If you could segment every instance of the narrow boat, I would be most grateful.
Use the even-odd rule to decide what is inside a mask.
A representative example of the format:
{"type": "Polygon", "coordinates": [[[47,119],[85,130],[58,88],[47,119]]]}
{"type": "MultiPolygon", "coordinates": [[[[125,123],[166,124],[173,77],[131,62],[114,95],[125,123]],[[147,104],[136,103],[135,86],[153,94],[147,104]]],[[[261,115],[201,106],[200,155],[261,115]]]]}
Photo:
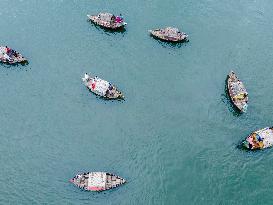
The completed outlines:
{"type": "Polygon", "coordinates": [[[124,99],[124,97],[122,93],[113,85],[107,81],[104,80],[97,77],[92,77],[86,73],[85,72],[84,78],[82,78],[84,84],[89,90],[97,95],[98,95],[107,99],[124,99]]]}
{"type": "Polygon", "coordinates": [[[273,144],[273,127],[266,127],[266,128],[256,131],[250,134],[242,143],[243,147],[250,150],[255,150],[268,148],[272,146],[273,144]]]}
{"type": "Polygon", "coordinates": [[[115,30],[123,27],[128,24],[125,22],[124,21],[122,15],[116,16],[110,13],[100,13],[97,15],[87,15],[87,16],[91,21],[92,22],[102,27],[115,30]]]}
{"type": "Polygon", "coordinates": [[[79,174],[74,177],[71,180],[70,178],[70,182],[82,189],[89,191],[103,191],[115,188],[127,182],[126,181],[126,180],[116,175],[110,173],[104,172],[89,172],[87,173],[79,174]]]}
{"type": "Polygon", "coordinates": [[[25,63],[28,61],[18,52],[6,46],[0,46],[0,61],[4,63],[10,64],[25,63]]]}
{"type": "Polygon", "coordinates": [[[149,32],[153,37],[166,41],[175,42],[179,42],[187,40],[188,35],[182,32],[180,32],[178,28],[169,27],[165,27],[167,28],[161,29],[149,30],[149,32]]]}
{"type": "Polygon", "coordinates": [[[235,74],[232,70],[228,75],[227,79],[227,83],[228,93],[231,100],[235,107],[239,109],[240,112],[245,112],[247,111],[248,103],[248,94],[244,85],[240,80],[235,74]]]}

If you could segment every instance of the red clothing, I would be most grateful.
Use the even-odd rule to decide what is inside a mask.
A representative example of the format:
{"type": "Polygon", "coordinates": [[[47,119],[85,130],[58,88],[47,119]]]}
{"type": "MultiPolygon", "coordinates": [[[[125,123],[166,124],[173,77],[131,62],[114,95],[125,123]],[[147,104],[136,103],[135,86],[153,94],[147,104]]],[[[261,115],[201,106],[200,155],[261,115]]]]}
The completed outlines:
{"type": "Polygon", "coordinates": [[[91,84],[93,91],[95,89],[96,85],[97,84],[93,83],[91,84]]]}

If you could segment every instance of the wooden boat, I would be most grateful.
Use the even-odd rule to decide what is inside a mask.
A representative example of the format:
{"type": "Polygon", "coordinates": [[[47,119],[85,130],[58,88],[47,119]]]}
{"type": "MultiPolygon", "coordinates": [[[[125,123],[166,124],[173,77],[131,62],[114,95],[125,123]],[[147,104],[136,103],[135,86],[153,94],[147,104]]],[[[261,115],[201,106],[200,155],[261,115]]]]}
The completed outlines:
{"type": "Polygon", "coordinates": [[[0,61],[4,63],[10,64],[25,63],[28,61],[18,52],[6,46],[0,46],[0,61]]]}
{"type": "Polygon", "coordinates": [[[126,181],[126,180],[116,175],[110,173],[104,172],[89,172],[87,173],[79,174],[74,177],[71,180],[70,178],[70,182],[82,189],[89,191],[103,191],[115,188],[127,182],[126,181]]]}
{"type": "Polygon", "coordinates": [[[232,102],[235,106],[237,108],[242,112],[246,112],[247,111],[248,103],[248,94],[244,85],[240,80],[235,74],[232,70],[228,75],[227,79],[227,83],[228,93],[230,98],[232,102]]]}
{"type": "Polygon", "coordinates": [[[124,21],[122,16],[116,16],[110,13],[100,13],[97,15],[87,15],[87,16],[91,21],[92,22],[96,24],[105,28],[112,29],[118,29],[123,27],[128,24],[125,22],[124,21]]]}
{"type": "Polygon", "coordinates": [[[175,42],[179,42],[187,40],[188,35],[184,33],[179,31],[178,28],[168,27],[167,28],[161,29],[149,30],[149,32],[152,36],[165,41],[175,42]]]}
{"type": "Polygon", "coordinates": [[[84,84],[89,90],[97,95],[98,95],[107,99],[124,99],[124,97],[122,93],[113,85],[107,81],[104,80],[97,77],[92,77],[90,76],[86,73],[84,77],[85,78],[82,78],[84,84]]]}
{"type": "Polygon", "coordinates": [[[267,148],[272,147],[273,143],[273,127],[266,127],[266,128],[256,131],[250,134],[242,143],[243,147],[250,150],[264,149],[267,148]]]}

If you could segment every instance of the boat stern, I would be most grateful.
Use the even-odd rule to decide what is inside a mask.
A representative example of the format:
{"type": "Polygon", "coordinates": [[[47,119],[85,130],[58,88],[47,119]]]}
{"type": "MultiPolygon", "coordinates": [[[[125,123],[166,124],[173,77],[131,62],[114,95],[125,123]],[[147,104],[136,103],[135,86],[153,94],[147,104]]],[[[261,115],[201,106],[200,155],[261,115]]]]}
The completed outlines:
{"type": "Polygon", "coordinates": [[[92,15],[87,15],[88,19],[92,21],[94,21],[97,17],[98,16],[92,15]]]}
{"type": "Polygon", "coordinates": [[[118,98],[124,100],[125,100],[125,95],[124,97],[123,92],[122,94],[120,91],[119,96],[118,98]]]}
{"type": "Polygon", "coordinates": [[[241,147],[244,149],[251,150],[252,146],[251,145],[247,140],[248,139],[243,140],[241,143],[241,147]]]}

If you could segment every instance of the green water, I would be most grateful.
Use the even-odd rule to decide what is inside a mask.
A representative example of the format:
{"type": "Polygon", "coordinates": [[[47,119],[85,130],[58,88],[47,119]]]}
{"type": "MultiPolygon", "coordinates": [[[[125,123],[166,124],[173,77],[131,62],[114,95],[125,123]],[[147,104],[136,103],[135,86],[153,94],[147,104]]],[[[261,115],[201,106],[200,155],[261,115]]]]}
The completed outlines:
{"type": "Polygon", "coordinates": [[[272,149],[252,153],[242,151],[236,148],[237,144],[252,131],[268,126],[272,126],[273,28],[273,2],[269,0],[225,0],[221,1],[211,0],[190,1],[180,0],[166,1],[158,0],[106,1],[92,0],[0,0],[0,45],[8,45],[17,50],[30,60],[28,66],[12,66],[0,65],[0,133],[1,137],[0,150],[0,204],[78,204],[115,204],[119,205],[136,204],[199,204],[273,204],[273,179],[272,149]],[[93,193],[81,191],[67,181],[77,173],[86,171],[106,171],[115,173],[127,179],[128,183],[117,189],[102,193],[93,193]],[[88,92],[81,82],[81,78],[84,72],[90,72],[110,81],[125,93],[126,101],[105,101],[88,92]],[[225,93],[225,77],[232,68],[244,82],[249,93],[249,111],[241,116],[235,113],[225,93]],[[100,11],[109,11],[116,14],[122,13],[128,24],[124,33],[106,32],[87,21],[86,14],[94,14],[100,11]],[[158,41],[149,36],[147,30],[166,26],[176,26],[189,35],[190,42],[184,44],[176,45],[158,41]]]}

